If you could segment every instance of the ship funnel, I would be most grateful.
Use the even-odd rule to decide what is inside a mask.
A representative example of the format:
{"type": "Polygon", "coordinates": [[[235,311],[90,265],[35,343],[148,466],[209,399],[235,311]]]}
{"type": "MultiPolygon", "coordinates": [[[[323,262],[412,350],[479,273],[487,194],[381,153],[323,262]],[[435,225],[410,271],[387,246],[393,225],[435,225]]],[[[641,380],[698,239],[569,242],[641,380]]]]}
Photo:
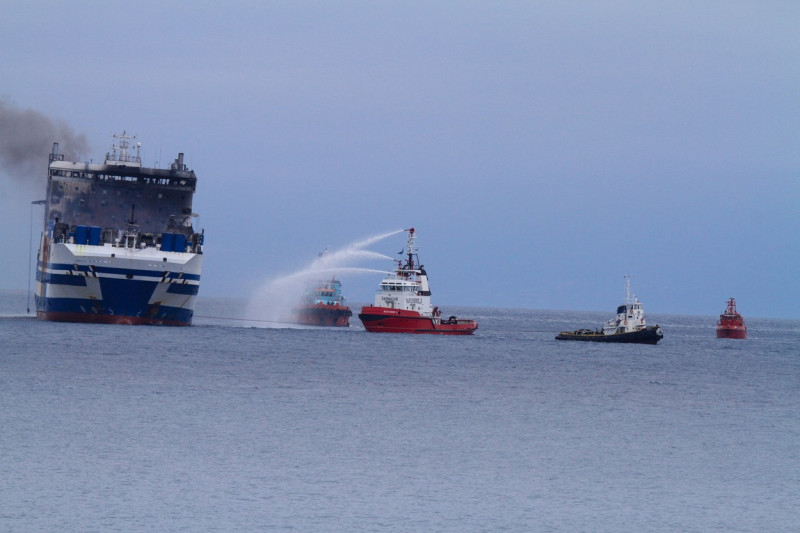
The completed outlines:
{"type": "Polygon", "coordinates": [[[53,148],[51,153],[49,156],[49,160],[52,164],[53,161],[62,161],[64,157],[64,156],[59,154],[59,145],[58,141],[53,143],[53,148]]]}
{"type": "Polygon", "coordinates": [[[171,169],[174,170],[186,170],[186,168],[184,164],[184,154],[181,152],[171,165],[171,169]]]}

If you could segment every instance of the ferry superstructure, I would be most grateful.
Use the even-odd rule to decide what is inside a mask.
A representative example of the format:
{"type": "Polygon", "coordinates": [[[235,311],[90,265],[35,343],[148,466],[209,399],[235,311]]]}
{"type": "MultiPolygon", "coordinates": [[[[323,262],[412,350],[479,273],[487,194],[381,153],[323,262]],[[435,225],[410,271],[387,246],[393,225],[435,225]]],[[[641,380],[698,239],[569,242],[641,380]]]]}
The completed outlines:
{"type": "Polygon", "coordinates": [[[184,154],[180,153],[168,169],[147,168],[142,165],[140,154],[141,143],[137,142],[135,154],[131,153],[131,137],[124,132],[114,136],[116,141],[102,164],[65,161],[56,142],[49,157],[48,177],[43,229],[38,253],[35,296],[37,317],[44,320],[74,322],[191,326],[195,301],[199,289],[205,232],[194,230],[192,204],[197,181],[195,173],[184,164],[184,154]]]}

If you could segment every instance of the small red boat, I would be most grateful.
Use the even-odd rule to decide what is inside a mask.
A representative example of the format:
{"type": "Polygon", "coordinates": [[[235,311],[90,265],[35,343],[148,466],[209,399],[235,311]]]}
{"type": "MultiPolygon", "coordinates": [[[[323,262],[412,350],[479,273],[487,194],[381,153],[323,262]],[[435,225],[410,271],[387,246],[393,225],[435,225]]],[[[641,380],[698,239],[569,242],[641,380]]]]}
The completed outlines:
{"type": "Polygon", "coordinates": [[[349,327],[349,317],[353,315],[349,307],[345,305],[345,300],[341,292],[341,282],[333,278],[331,280],[314,282],[304,296],[304,302],[294,310],[293,321],[302,325],[337,327],[349,327]]]}
{"type": "Polygon", "coordinates": [[[747,329],[743,317],[737,312],[735,298],[730,298],[727,303],[727,307],[724,313],[721,315],[716,327],[716,334],[717,338],[745,339],[747,335],[747,329]]]}
{"type": "Polygon", "coordinates": [[[415,229],[410,227],[407,245],[407,258],[405,262],[397,260],[397,267],[387,278],[383,279],[372,306],[364,306],[358,316],[367,332],[407,333],[457,335],[470,335],[479,327],[474,319],[459,319],[455,315],[443,320],[439,308],[431,306],[431,293],[426,272],[420,263],[414,247],[415,229]]]}

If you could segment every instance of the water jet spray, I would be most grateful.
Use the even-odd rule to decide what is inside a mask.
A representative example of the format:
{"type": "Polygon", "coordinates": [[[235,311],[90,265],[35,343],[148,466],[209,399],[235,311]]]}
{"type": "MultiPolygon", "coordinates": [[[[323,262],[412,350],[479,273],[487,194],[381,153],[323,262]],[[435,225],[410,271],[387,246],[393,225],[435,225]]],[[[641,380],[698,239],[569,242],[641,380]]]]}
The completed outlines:
{"type": "Polygon", "coordinates": [[[307,266],[290,274],[267,280],[249,301],[246,311],[246,319],[263,322],[268,327],[295,327],[291,323],[292,310],[299,304],[301,298],[309,283],[326,278],[330,279],[339,274],[364,274],[373,273],[386,274],[386,271],[354,266],[353,263],[370,260],[394,260],[385,254],[363,249],[379,241],[402,232],[405,230],[397,230],[390,232],[360,240],[346,246],[341,249],[322,253],[307,266]]]}

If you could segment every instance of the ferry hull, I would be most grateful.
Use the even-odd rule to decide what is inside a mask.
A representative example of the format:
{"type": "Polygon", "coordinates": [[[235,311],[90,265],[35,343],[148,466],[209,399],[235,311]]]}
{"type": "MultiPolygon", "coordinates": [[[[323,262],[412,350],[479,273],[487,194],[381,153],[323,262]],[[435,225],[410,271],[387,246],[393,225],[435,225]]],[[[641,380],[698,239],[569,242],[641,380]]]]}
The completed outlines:
{"type": "Polygon", "coordinates": [[[471,335],[477,328],[477,324],[474,320],[458,319],[442,320],[420,315],[418,312],[398,309],[375,307],[364,307],[358,316],[367,332],[391,333],[437,334],[446,335],[471,335]]]}
{"type": "Polygon", "coordinates": [[[182,310],[180,310],[172,316],[187,316],[184,320],[174,319],[161,319],[132,316],[113,315],[105,314],[95,314],[79,312],[74,313],[64,312],[37,312],[37,318],[47,321],[61,322],[82,323],[110,324],[115,325],[151,325],[174,326],[190,326],[192,319],[192,313],[187,314],[182,310]]]}
{"type": "Polygon", "coordinates": [[[36,275],[37,285],[35,297],[37,318],[49,321],[112,324],[188,326],[192,323],[194,304],[198,291],[202,258],[200,254],[169,252],[150,250],[128,250],[107,246],[92,246],[51,243],[45,245],[44,262],[39,262],[36,275]]]}
{"type": "Polygon", "coordinates": [[[301,307],[295,310],[294,321],[300,324],[313,326],[334,327],[349,327],[349,319],[353,312],[346,306],[342,306],[324,305],[320,304],[301,307]]]}
{"type": "Polygon", "coordinates": [[[600,333],[589,330],[580,330],[572,332],[562,332],[554,338],[557,340],[570,340],[596,342],[601,342],[649,344],[654,345],[663,338],[663,333],[659,326],[648,326],[640,330],[623,333],[608,334],[600,333]]]}

